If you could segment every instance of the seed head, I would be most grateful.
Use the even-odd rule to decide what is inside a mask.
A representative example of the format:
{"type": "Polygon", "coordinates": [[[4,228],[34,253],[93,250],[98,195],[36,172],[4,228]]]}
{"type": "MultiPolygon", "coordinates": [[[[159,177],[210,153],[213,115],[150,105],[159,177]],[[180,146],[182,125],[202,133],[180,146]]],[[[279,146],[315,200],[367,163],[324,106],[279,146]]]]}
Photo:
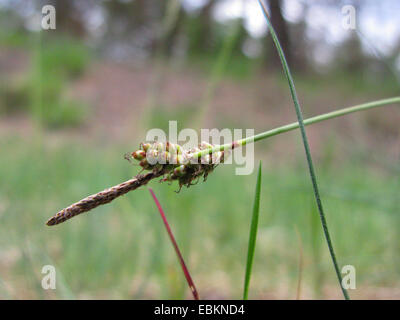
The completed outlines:
{"type": "Polygon", "coordinates": [[[146,156],[146,152],[143,150],[138,150],[134,152],[132,152],[132,157],[137,160],[143,160],[146,156]]]}
{"type": "Polygon", "coordinates": [[[154,173],[164,172],[162,181],[173,181],[178,180],[180,188],[184,185],[188,187],[196,183],[202,176],[206,181],[208,174],[212,172],[215,166],[224,161],[224,151],[220,151],[210,154],[206,154],[199,158],[192,156],[198,152],[215,146],[207,142],[203,141],[198,146],[186,151],[180,145],[169,142],[164,143],[160,142],[148,143],[141,143],[137,151],[132,152],[132,157],[139,161],[139,165],[145,170],[150,170],[154,173]]]}
{"type": "Polygon", "coordinates": [[[62,210],[47,221],[47,225],[53,225],[58,224],[84,212],[90,211],[98,206],[108,203],[120,196],[132,190],[139,188],[155,178],[162,177],[161,181],[167,181],[171,183],[178,180],[179,190],[184,186],[189,187],[197,183],[201,177],[206,180],[208,176],[219,163],[223,162],[226,151],[222,151],[204,155],[200,160],[194,153],[214,146],[210,144],[203,142],[197,147],[187,151],[177,144],[173,144],[168,142],[164,144],[157,142],[155,143],[141,143],[139,149],[124,156],[129,160],[133,159],[139,161],[139,165],[145,170],[151,171],[146,174],[138,174],[135,178],[85,198],[78,202],[62,210]]]}

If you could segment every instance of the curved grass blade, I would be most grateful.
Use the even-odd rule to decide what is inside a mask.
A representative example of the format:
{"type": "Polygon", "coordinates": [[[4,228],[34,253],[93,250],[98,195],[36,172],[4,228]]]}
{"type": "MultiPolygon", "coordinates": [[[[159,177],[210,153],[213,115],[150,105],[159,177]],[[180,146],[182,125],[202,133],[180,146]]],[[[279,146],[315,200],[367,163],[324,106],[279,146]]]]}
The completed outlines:
{"type": "Polygon", "coordinates": [[[168,222],[165,214],[162,208],[160,203],[155,194],[151,188],[149,188],[149,190],[153,198],[160,213],[162,219],[165,226],[170,239],[177,255],[184,274],[190,289],[192,293],[195,300],[199,300],[199,296],[197,290],[193,281],[190,275],[188,268],[187,268],[181,253],[177,244],[174,236],[168,222]]]}
{"type": "Polygon", "coordinates": [[[275,31],[272,25],[265,6],[261,0],[258,0],[268,24],[268,27],[277,50],[281,61],[284,72],[289,84],[290,91],[296,112],[303,142],[304,147],[307,160],[315,197],[323,229],[329,250],[334,266],[341,289],[346,300],[348,300],[349,296],[346,289],[342,285],[342,278],[336,258],[328,228],[320,195],[310,150],[304,124],[303,117],[292,76],[283,51],[275,31]]]}
{"type": "Polygon", "coordinates": [[[256,185],[255,195],[253,207],[253,212],[251,224],[250,231],[248,246],[248,252],[245,277],[243,299],[246,300],[248,299],[248,294],[251,275],[252,271],[252,267],[255,249],[256,245],[256,241],[258,226],[259,210],[260,204],[260,200],[262,169],[261,161],[260,160],[256,185]]]}

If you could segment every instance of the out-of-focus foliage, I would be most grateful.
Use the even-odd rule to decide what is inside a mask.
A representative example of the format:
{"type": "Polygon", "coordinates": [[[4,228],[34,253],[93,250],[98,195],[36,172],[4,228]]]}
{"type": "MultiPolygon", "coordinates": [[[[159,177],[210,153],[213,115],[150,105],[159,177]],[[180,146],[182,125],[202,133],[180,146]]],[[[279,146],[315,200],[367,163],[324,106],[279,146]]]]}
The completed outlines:
{"type": "MultiPolygon", "coordinates": [[[[23,75],[11,75],[7,78],[3,77],[4,85],[1,86],[0,103],[0,110],[6,114],[24,111],[30,112],[35,119],[45,126],[55,127],[76,125],[80,124],[84,120],[87,107],[82,103],[68,96],[65,90],[69,83],[75,79],[83,73],[89,61],[89,51],[84,45],[70,38],[57,38],[47,37],[38,44],[32,44],[28,46],[27,53],[30,57],[30,64],[23,75]]],[[[21,34],[17,34],[12,38],[8,38],[6,43],[19,44],[24,42],[18,42],[26,36],[21,34]]]]}
{"type": "Polygon", "coordinates": [[[88,62],[89,58],[88,50],[81,44],[70,39],[58,39],[49,41],[45,48],[35,52],[31,74],[29,80],[29,85],[31,92],[31,106],[35,117],[46,125],[55,127],[67,125],[77,125],[83,121],[86,109],[83,104],[65,95],[64,88],[67,84],[82,73],[88,62]]]}
{"type": "MultiPolygon", "coordinates": [[[[86,196],[131,178],[140,171],[122,158],[125,153],[134,150],[146,137],[147,129],[160,128],[168,131],[170,120],[178,120],[178,128],[252,128],[258,133],[296,120],[285,79],[265,26],[256,32],[250,26],[263,16],[255,0],[244,0],[247,8],[243,14],[237,0],[183,0],[180,7],[169,7],[173,0],[0,0],[0,267],[0,298],[184,298],[186,286],[147,190],[138,190],[54,228],[45,227],[44,222],[57,211],[86,196]],[[57,12],[57,30],[40,30],[41,6],[53,3],[57,12]],[[56,265],[58,290],[42,290],[40,283],[44,264],[56,265]]],[[[400,282],[399,155],[400,115],[395,105],[306,127],[339,263],[356,265],[357,271],[357,289],[351,295],[362,298],[398,298],[400,282]]],[[[389,23],[399,0],[328,1],[306,0],[276,1],[271,11],[277,31],[288,54],[305,117],[399,94],[398,70],[400,41],[395,30],[398,23],[389,23]],[[345,31],[340,24],[342,5],[355,4],[359,19],[357,31],[345,31]],[[364,27],[370,20],[379,19],[379,26],[364,27]]],[[[304,247],[303,298],[340,298],[324,242],[318,215],[314,205],[298,132],[291,132],[254,145],[256,158],[263,159],[263,184],[258,236],[252,273],[251,298],[294,298],[298,281],[298,228],[304,247]]],[[[203,298],[241,298],[248,238],[249,210],[254,194],[254,176],[236,176],[233,165],[220,165],[206,181],[176,194],[177,185],[151,183],[164,206],[200,294],[203,298]]]]}

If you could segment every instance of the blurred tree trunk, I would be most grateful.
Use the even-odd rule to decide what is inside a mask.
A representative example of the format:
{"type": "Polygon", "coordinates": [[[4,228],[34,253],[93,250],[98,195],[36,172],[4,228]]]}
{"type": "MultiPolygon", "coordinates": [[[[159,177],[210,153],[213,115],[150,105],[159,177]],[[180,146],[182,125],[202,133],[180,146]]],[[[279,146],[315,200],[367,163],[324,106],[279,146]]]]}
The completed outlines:
{"type": "MultiPolygon", "coordinates": [[[[293,58],[291,44],[288,27],[287,23],[283,17],[282,12],[282,0],[268,0],[270,10],[271,22],[278,36],[281,45],[284,51],[287,60],[290,67],[292,67],[293,63],[293,58]]],[[[281,69],[281,64],[279,56],[276,50],[271,37],[269,35],[267,38],[267,43],[268,57],[267,61],[268,66],[277,69],[281,69]]]]}
{"type": "Polygon", "coordinates": [[[200,15],[200,21],[203,28],[203,32],[201,33],[200,44],[199,44],[201,48],[205,51],[210,47],[209,39],[211,38],[212,28],[212,17],[211,17],[213,9],[216,3],[216,0],[209,0],[209,1],[203,8],[200,15]]]}
{"type": "MultiPolygon", "coordinates": [[[[126,31],[132,31],[128,29],[134,30],[141,27],[146,24],[149,18],[148,8],[145,0],[137,0],[133,2],[106,1],[103,5],[107,12],[109,16],[109,20],[112,24],[117,25],[121,28],[121,27],[126,28],[126,31]]],[[[112,26],[109,27],[112,28],[112,26]]]]}
{"type": "Polygon", "coordinates": [[[44,4],[50,4],[54,6],[56,10],[56,28],[72,35],[81,38],[85,36],[86,30],[82,15],[80,11],[77,7],[75,1],[71,0],[67,1],[63,0],[49,0],[41,2],[44,4]]]}
{"type": "Polygon", "coordinates": [[[213,24],[212,13],[217,0],[209,0],[202,8],[200,12],[197,16],[193,17],[188,17],[187,22],[188,29],[187,34],[189,42],[189,53],[191,54],[198,55],[206,53],[210,53],[209,52],[212,46],[213,38],[213,24]]]}
{"type": "Polygon", "coordinates": [[[168,32],[165,36],[165,38],[161,40],[164,41],[164,48],[163,53],[164,55],[169,57],[173,54],[173,50],[176,44],[176,43],[181,31],[183,23],[185,19],[185,11],[182,6],[181,4],[176,18],[173,24],[168,32]]]}

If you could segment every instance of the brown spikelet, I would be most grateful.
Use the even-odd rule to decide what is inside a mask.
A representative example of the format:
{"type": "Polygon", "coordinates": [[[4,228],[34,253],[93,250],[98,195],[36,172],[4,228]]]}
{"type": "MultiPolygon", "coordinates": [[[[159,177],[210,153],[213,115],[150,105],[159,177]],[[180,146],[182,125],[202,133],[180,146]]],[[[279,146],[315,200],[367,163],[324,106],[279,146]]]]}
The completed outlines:
{"type": "Polygon", "coordinates": [[[178,180],[180,188],[184,185],[188,187],[194,185],[193,181],[198,181],[202,175],[205,181],[208,175],[215,167],[218,163],[223,162],[226,151],[219,151],[211,156],[207,154],[198,159],[192,157],[194,153],[214,146],[204,141],[198,147],[190,151],[185,151],[178,145],[167,142],[165,147],[163,143],[156,142],[152,144],[141,144],[140,149],[131,153],[131,155],[125,155],[125,158],[129,160],[134,159],[140,161],[139,165],[145,170],[152,170],[145,175],[139,175],[132,179],[110,188],[104,190],[96,194],[87,197],[79,201],[60,211],[45,223],[49,226],[59,224],[75,216],[93,209],[101,205],[106,204],[121,196],[146,184],[152,179],[163,176],[162,181],[169,181],[178,180]]]}
{"type": "Polygon", "coordinates": [[[87,197],[79,201],[60,211],[46,222],[46,225],[50,226],[58,224],[70,219],[75,216],[80,214],[91,210],[101,205],[106,204],[110,202],[118,197],[123,195],[130,191],[134,190],[146,184],[151,180],[161,176],[165,173],[162,170],[158,172],[151,172],[144,175],[139,175],[136,177],[120,184],[104,190],[96,194],[87,197]]]}

